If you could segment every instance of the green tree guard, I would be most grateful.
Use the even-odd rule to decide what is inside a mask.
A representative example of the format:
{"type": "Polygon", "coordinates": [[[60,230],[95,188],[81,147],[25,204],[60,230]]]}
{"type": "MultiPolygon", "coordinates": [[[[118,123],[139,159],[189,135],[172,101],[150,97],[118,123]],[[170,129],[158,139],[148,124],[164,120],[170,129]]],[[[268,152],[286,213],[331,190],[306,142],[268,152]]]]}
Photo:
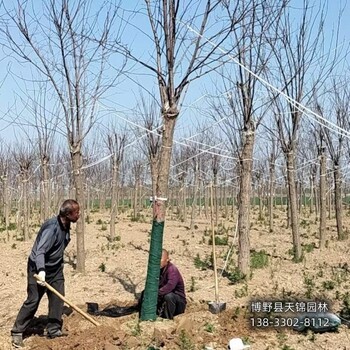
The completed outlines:
{"type": "Polygon", "coordinates": [[[155,320],[157,317],[157,307],[158,293],[160,270],[160,263],[162,251],[163,238],[164,226],[164,222],[153,221],[151,233],[150,251],[149,255],[147,275],[145,288],[142,302],[141,311],[141,315],[140,319],[143,321],[151,320],[155,320]]]}

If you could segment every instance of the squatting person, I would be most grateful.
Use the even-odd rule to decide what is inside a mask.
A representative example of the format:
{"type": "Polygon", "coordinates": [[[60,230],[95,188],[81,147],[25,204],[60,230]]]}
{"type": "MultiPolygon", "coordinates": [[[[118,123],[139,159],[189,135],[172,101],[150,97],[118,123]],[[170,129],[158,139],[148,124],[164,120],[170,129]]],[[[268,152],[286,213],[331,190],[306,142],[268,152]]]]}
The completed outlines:
{"type": "Polygon", "coordinates": [[[178,269],[174,264],[170,262],[169,254],[167,250],[163,248],[161,257],[160,268],[159,288],[158,293],[158,312],[159,316],[164,318],[171,319],[175,316],[184,313],[186,306],[186,297],[184,283],[182,276],[178,269]]]}
{"type": "Polygon", "coordinates": [[[43,282],[47,282],[60,293],[64,295],[63,254],[66,247],[70,241],[70,225],[78,220],[80,215],[80,210],[78,202],[72,199],[68,199],[63,202],[59,211],[59,215],[48,220],[41,226],[28,259],[27,270],[27,298],[20,309],[11,332],[13,346],[18,347],[24,347],[23,338],[23,334],[28,327],[38,308],[41,299],[46,291],[48,298],[49,306],[47,330],[47,337],[53,338],[62,336],[62,325],[63,301],[57,296],[45,287],[43,282]],[[40,281],[35,279],[34,274],[38,274],[40,281]]]}

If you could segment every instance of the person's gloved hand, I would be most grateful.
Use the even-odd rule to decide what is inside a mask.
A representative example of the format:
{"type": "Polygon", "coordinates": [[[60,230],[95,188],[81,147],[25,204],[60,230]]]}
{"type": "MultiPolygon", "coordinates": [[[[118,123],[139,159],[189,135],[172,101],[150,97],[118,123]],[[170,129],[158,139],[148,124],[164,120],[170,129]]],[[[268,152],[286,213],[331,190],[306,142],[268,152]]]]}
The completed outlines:
{"type": "Polygon", "coordinates": [[[45,286],[45,279],[46,275],[45,271],[40,271],[38,274],[39,279],[40,277],[40,282],[38,279],[37,282],[38,284],[42,286],[45,286]]]}

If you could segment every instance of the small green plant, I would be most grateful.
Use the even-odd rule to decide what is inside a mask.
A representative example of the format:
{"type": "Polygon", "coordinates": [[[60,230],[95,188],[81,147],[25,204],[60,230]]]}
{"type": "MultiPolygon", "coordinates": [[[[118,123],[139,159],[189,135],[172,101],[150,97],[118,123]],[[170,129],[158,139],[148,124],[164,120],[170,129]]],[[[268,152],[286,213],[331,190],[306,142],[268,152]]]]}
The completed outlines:
{"type": "Polygon", "coordinates": [[[101,272],[105,272],[106,270],[106,266],[104,262],[103,262],[99,265],[99,269],[101,272]]]}
{"type": "Polygon", "coordinates": [[[194,292],[197,288],[196,287],[196,281],[195,276],[194,278],[192,275],[191,280],[190,292],[194,292]]]}
{"type": "Polygon", "coordinates": [[[310,225],[309,221],[308,221],[304,219],[302,219],[300,223],[300,226],[304,228],[305,228],[310,225]]]}
{"type": "Polygon", "coordinates": [[[321,268],[317,273],[317,275],[315,276],[319,277],[323,277],[323,271],[321,268]]]}
{"type": "Polygon", "coordinates": [[[179,338],[179,346],[181,350],[195,350],[195,346],[192,341],[184,330],[183,329],[180,331],[179,338]]]}
{"type": "Polygon", "coordinates": [[[242,288],[234,291],[236,292],[234,293],[236,298],[240,298],[248,296],[248,285],[246,284],[244,284],[242,288]]]}
{"type": "Polygon", "coordinates": [[[266,251],[264,250],[260,250],[262,251],[253,251],[250,258],[251,266],[252,269],[256,269],[263,268],[267,266],[268,266],[269,261],[269,257],[266,251]]]}
{"type": "Polygon", "coordinates": [[[346,320],[350,320],[350,296],[349,292],[346,292],[342,297],[342,307],[340,311],[340,316],[346,320]]]}
{"type": "Polygon", "coordinates": [[[325,290],[333,290],[335,287],[335,282],[333,281],[327,280],[329,281],[323,281],[322,285],[325,290]]]}
{"type": "MultiPolygon", "coordinates": [[[[227,245],[228,243],[228,237],[223,237],[215,236],[215,245],[227,245]]],[[[212,237],[210,237],[207,244],[212,245],[212,237]]]]}
{"type": "Polygon", "coordinates": [[[278,332],[276,335],[279,345],[282,346],[286,341],[288,337],[287,336],[285,332],[283,330],[282,332],[278,332]]]}
{"type": "Polygon", "coordinates": [[[100,219],[99,218],[96,222],[96,224],[101,225],[103,224],[103,221],[100,219]]]}
{"type": "Polygon", "coordinates": [[[231,318],[231,319],[235,321],[236,320],[237,320],[241,312],[241,310],[239,306],[237,306],[234,310],[233,314],[231,318]]]}
{"type": "Polygon", "coordinates": [[[17,247],[16,243],[13,243],[11,247],[12,249],[16,249],[17,247]]]}
{"type": "Polygon", "coordinates": [[[314,242],[312,243],[311,243],[303,245],[303,250],[304,252],[309,253],[313,251],[314,250],[316,246],[314,242]]]}
{"type": "Polygon", "coordinates": [[[311,299],[313,295],[313,291],[315,287],[315,283],[313,277],[308,275],[304,274],[304,285],[306,289],[306,294],[305,294],[307,299],[311,299]]]}
{"type": "Polygon", "coordinates": [[[144,215],[139,213],[135,216],[132,216],[130,220],[133,222],[137,222],[144,223],[146,222],[146,219],[144,215]]]}
{"type": "Polygon", "coordinates": [[[108,236],[107,238],[108,242],[116,242],[121,241],[121,237],[120,236],[116,236],[112,238],[108,236]]]}
{"type": "Polygon", "coordinates": [[[245,345],[250,344],[250,340],[248,336],[242,336],[242,338],[241,338],[243,342],[245,345]]]}
{"type": "Polygon", "coordinates": [[[227,277],[230,281],[232,283],[236,283],[245,280],[246,276],[246,275],[241,272],[236,266],[232,271],[228,273],[227,277]]]}
{"type": "Polygon", "coordinates": [[[209,333],[213,333],[215,329],[214,325],[210,323],[206,323],[204,327],[204,330],[209,333]]]}
{"type": "Polygon", "coordinates": [[[102,224],[101,229],[101,231],[106,231],[107,229],[107,225],[106,224],[102,224]]]}
{"type": "Polygon", "coordinates": [[[209,267],[212,265],[209,265],[207,259],[203,260],[202,261],[199,255],[199,253],[197,253],[196,257],[194,259],[194,263],[195,267],[201,270],[205,270],[209,267]]]}
{"type": "Polygon", "coordinates": [[[8,228],[6,228],[10,231],[18,229],[17,228],[17,224],[15,223],[9,223],[8,228]]]}
{"type": "Polygon", "coordinates": [[[140,323],[141,322],[137,321],[131,331],[131,334],[134,336],[140,336],[142,332],[140,325],[140,323]]]}

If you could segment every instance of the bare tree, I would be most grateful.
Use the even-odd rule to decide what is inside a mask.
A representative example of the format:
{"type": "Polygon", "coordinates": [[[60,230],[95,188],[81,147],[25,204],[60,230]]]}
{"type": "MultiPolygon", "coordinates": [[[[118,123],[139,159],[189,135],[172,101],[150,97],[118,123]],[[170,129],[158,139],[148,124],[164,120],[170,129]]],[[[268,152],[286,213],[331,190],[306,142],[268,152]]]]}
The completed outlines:
{"type": "Polygon", "coordinates": [[[109,68],[108,63],[114,44],[107,45],[107,43],[116,42],[114,27],[118,8],[110,2],[104,2],[94,14],[91,0],[78,0],[74,1],[58,0],[42,1],[42,13],[36,12],[37,6],[33,1],[19,1],[17,9],[7,9],[1,32],[7,41],[4,45],[23,62],[29,63],[41,77],[49,82],[60,105],[66,128],[66,137],[68,142],[71,158],[76,199],[81,204],[81,218],[77,223],[77,271],[85,272],[84,213],[85,199],[83,186],[82,155],[82,143],[96,121],[98,113],[98,102],[109,88],[114,85],[118,75],[113,73],[113,78],[105,74],[105,70],[109,68]]]}
{"type": "Polygon", "coordinates": [[[275,119],[279,134],[279,139],[287,164],[288,194],[293,242],[294,260],[300,261],[302,254],[299,227],[299,219],[296,182],[296,165],[295,160],[297,151],[300,122],[304,110],[299,105],[310,100],[312,92],[325,81],[335,64],[332,54],[323,55],[323,26],[325,13],[323,8],[314,9],[309,1],[304,1],[302,8],[298,9],[300,21],[296,23],[290,9],[286,7],[279,19],[274,22],[274,28],[275,32],[274,39],[267,38],[271,45],[271,49],[274,54],[275,70],[276,74],[270,73],[271,82],[278,82],[284,95],[278,94],[273,95],[275,103],[275,119]]]}
{"type": "MultiPolygon", "coordinates": [[[[270,26],[280,13],[282,6],[271,6],[267,1],[251,1],[251,12],[241,21],[240,26],[233,30],[236,59],[238,66],[226,65],[221,72],[222,80],[221,97],[212,99],[211,104],[213,118],[219,122],[223,131],[227,138],[232,151],[232,155],[238,158],[239,162],[238,228],[238,240],[239,244],[238,255],[238,267],[243,275],[249,276],[250,268],[250,241],[249,237],[250,225],[250,211],[252,188],[253,155],[256,133],[256,129],[261,122],[266,106],[259,96],[261,89],[258,78],[267,68],[270,53],[266,48],[266,41],[263,34],[268,35],[270,26]]],[[[232,15],[227,10],[228,16],[232,15]]]]}
{"type": "Polygon", "coordinates": [[[111,155],[111,167],[112,171],[111,186],[111,202],[110,225],[110,240],[114,239],[116,235],[115,228],[115,220],[118,213],[118,193],[120,166],[123,160],[127,137],[125,132],[118,133],[115,126],[110,126],[106,136],[106,140],[107,146],[111,155]]]}
{"type": "Polygon", "coordinates": [[[21,185],[21,210],[19,214],[22,219],[18,228],[20,227],[24,237],[24,241],[28,241],[30,237],[29,234],[29,182],[30,172],[35,156],[30,142],[27,142],[27,146],[18,144],[13,153],[13,157],[18,165],[21,185]]]}
{"type": "Polygon", "coordinates": [[[137,134],[140,140],[141,149],[148,158],[150,163],[151,174],[152,184],[152,196],[154,197],[156,193],[156,188],[159,165],[159,161],[161,145],[161,120],[159,112],[155,98],[153,97],[150,99],[148,101],[142,93],[140,95],[140,101],[137,107],[136,111],[139,117],[141,117],[143,125],[146,130],[138,131],[137,134]],[[145,134],[141,135],[143,131],[145,134]]]}
{"type": "Polygon", "coordinates": [[[342,188],[342,161],[345,151],[346,141],[349,136],[347,132],[350,126],[350,99],[349,101],[350,93],[348,83],[348,78],[333,80],[332,88],[328,95],[330,99],[329,103],[330,107],[328,113],[326,110],[325,103],[317,103],[317,110],[323,118],[326,112],[327,113],[327,119],[332,121],[337,127],[337,131],[324,125],[322,128],[322,133],[332,162],[334,182],[334,192],[335,210],[337,229],[338,239],[343,240],[347,238],[347,231],[344,231],[343,223],[342,188]],[[345,129],[345,132],[340,131],[345,129]]]}
{"type": "Polygon", "coordinates": [[[8,241],[13,241],[13,236],[12,231],[9,230],[10,218],[11,209],[12,197],[10,189],[10,180],[12,175],[10,170],[13,165],[11,161],[12,152],[10,147],[1,142],[0,147],[0,179],[2,186],[2,192],[3,214],[3,219],[5,226],[5,230],[6,236],[8,241]]]}
{"type": "Polygon", "coordinates": [[[37,142],[41,168],[40,196],[41,208],[40,206],[41,221],[48,219],[51,214],[50,205],[50,188],[49,184],[50,180],[50,160],[53,150],[53,143],[56,133],[56,129],[58,132],[59,113],[57,109],[57,103],[51,107],[50,100],[46,97],[49,95],[48,84],[35,83],[38,85],[33,87],[33,96],[28,95],[27,97],[29,101],[26,104],[26,111],[34,117],[29,119],[26,112],[27,121],[24,121],[27,125],[32,126],[35,130],[37,137],[37,142]]]}
{"type": "Polygon", "coordinates": [[[156,185],[156,192],[154,196],[154,218],[146,284],[141,313],[141,320],[156,319],[157,289],[157,278],[159,274],[159,264],[161,255],[166,207],[165,203],[168,196],[168,183],[174,132],[177,118],[180,112],[180,99],[183,98],[191,81],[200,77],[222,64],[221,59],[225,54],[215,49],[222,44],[230,34],[234,26],[239,23],[246,10],[242,11],[242,6],[231,7],[233,21],[221,17],[223,1],[219,0],[195,1],[158,0],[153,2],[145,0],[146,9],[151,29],[150,37],[155,51],[155,55],[145,59],[138,57],[126,46],[121,48],[126,55],[140,64],[154,74],[159,90],[159,104],[163,121],[162,140],[162,146],[159,158],[156,185]],[[206,35],[211,41],[205,40],[206,35]],[[195,28],[199,28],[196,34],[195,28]]]}

